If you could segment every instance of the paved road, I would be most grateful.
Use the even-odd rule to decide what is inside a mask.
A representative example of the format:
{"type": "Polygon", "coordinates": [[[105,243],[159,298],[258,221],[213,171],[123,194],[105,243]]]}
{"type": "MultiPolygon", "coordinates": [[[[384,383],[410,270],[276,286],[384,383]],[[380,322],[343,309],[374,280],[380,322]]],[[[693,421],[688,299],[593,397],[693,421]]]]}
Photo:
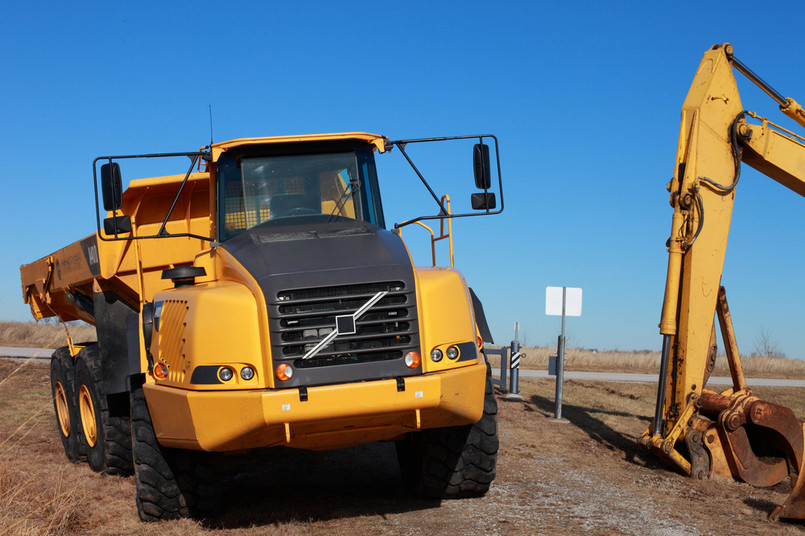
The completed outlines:
{"type": "Polygon", "coordinates": [[[35,357],[49,360],[54,350],[52,349],[22,348],[10,347],[0,347],[0,357],[5,357],[26,358],[35,357]]]}
{"type": "MultiPolygon", "coordinates": [[[[594,372],[564,371],[565,379],[622,382],[633,382],[656,383],[658,378],[657,374],[619,373],[607,372],[594,372]]],[[[36,357],[40,359],[50,359],[53,349],[16,348],[10,347],[0,347],[0,357],[25,358],[36,357]]],[[[747,384],[753,387],[805,387],[805,380],[781,379],[747,378],[747,384]]],[[[520,376],[524,378],[553,378],[544,370],[534,370],[520,369],[520,376]]],[[[729,377],[711,377],[707,385],[731,385],[732,381],[729,377]]]]}
{"type": "MultiPolygon", "coordinates": [[[[623,373],[567,371],[564,372],[564,379],[622,382],[633,382],[654,383],[658,382],[658,374],[623,373]]],[[[805,380],[758,378],[747,378],[746,383],[753,387],[805,387],[805,380]]],[[[520,377],[531,378],[554,378],[554,376],[549,376],[546,370],[532,370],[520,369],[520,377]]],[[[707,385],[732,385],[732,380],[728,377],[710,377],[707,385]]]]}

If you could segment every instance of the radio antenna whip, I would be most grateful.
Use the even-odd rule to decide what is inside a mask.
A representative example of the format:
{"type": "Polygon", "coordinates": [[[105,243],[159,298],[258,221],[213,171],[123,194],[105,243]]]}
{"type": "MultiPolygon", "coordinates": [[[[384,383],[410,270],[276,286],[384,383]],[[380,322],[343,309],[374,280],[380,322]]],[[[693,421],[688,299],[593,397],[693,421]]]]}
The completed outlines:
{"type": "Polygon", "coordinates": [[[212,117],[211,104],[209,104],[209,109],[210,129],[211,139],[210,144],[210,148],[212,147],[213,141],[213,124],[212,117]]]}

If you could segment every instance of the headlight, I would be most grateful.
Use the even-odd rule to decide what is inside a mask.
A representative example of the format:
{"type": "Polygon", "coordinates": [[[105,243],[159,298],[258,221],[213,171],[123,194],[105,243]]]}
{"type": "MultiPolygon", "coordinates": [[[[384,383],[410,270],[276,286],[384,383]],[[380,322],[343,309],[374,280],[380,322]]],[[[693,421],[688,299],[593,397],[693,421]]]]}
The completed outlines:
{"type": "Polygon", "coordinates": [[[220,379],[225,382],[226,382],[230,381],[233,377],[233,373],[232,369],[225,367],[224,367],[220,369],[218,374],[220,379]]]}
{"type": "Polygon", "coordinates": [[[430,357],[433,362],[437,362],[437,363],[441,361],[443,357],[443,354],[441,350],[437,348],[436,348],[431,351],[430,356],[430,357]]]}

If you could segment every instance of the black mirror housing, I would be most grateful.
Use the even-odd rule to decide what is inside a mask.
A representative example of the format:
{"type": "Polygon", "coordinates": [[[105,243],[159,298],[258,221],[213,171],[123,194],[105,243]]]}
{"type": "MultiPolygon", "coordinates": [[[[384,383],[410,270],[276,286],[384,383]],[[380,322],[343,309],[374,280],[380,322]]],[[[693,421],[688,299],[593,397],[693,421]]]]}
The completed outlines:
{"type": "Polygon", "coordinates": [[[107,211],[113,211],[122,208],[122,180],[119,163],[113,162],[101,165],[101,185],[103,201],[103,208],[107,211]]]}
{"type": "Polygon", "coordinates": [[[475,193],[471,195],[472,210],[492,210],[496,208],[496,198],[495,193],[475,193]]]}
{"type": "Polygon", "coordinates": [[[127,215],[123,215],[104,219],[103,221],[105,234],[111,236],[115,236],[120,233],[128,233],[132,231],[131,217],[127,215]]]}
{"type": "Polygon", "coordinates": [[[482,143],[474,144],[473,157],[473,162],[475,183],[477,188],[485,190],[491,188],[491,174],[489,150],[489,146],[482,143]]]}

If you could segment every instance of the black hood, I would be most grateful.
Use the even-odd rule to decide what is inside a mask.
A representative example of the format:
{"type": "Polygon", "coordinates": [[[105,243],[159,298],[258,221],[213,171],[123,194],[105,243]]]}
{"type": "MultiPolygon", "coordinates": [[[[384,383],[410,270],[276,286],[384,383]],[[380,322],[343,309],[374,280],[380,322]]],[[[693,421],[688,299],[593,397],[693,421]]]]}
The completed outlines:
{"type": "Polygon", "coordinates": [[[398,235],[367,223],[349,220],[332,223],[284,224],[268,222],[246,231],[222,244],[253,276],[263,290],[268,311],[274,367],[284,362],[293,366],[295,375],[281,386],[299,386],[396,377],[414,374],[422,370],[407,368],[402,361],[406,352],[413,350],[419,352],[414,273],[406,248],[398,235]],[[307,359],[301,358],[335,327],[335,316],[350,316],[380,292],[387,294],[355,321],[356,332],[338,335],[334,341],[307,359]]]}

